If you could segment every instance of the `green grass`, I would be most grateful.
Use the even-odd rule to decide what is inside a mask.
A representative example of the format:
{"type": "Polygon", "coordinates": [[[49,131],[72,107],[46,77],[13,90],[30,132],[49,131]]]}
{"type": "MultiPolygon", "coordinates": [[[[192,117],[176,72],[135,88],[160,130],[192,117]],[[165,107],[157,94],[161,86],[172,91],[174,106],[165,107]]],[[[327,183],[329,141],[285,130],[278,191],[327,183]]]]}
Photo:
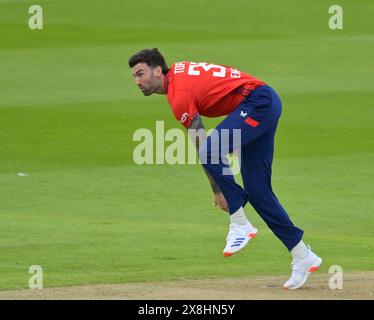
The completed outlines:
{"type": "MultiPolygon", "coordinates": [[[[326,260],[320,272],[326,272],[331,265],[340,264],[344,271],[373,270],[374,156],[374,81],[373,72],[374,34],[372,24],[374,5],[371,1],[338,1],[344,10],[344,30],[328,30],[328,4],[324,1],[289,1],[281,5],[276,1],[149,1],[39,1],[44,10],[44,31],[30,31],[27,26],[29,1],[0,1],[0,258],[0,290],[28,287],[28,267],[35,264],[43,266],[45,287],[95,283],[110,283],[191,278],[285,274],[289,272],[289,254],[250,207],[246,206],[250,219],[261,229],[258,237],[244,252],[225,260],[221,253],[226,237],[228,217],[211,206],[212,195],[207,181],[199,165],[134,165],[132,155],[135,144],[131,137],[138,128],[148,128],[155,132],[155,120],[165,120],[167,128],[182,128],[174,119],[164,96],[144,98],[134,85],[127,66],[127,58],[140,48],[158,46],[170,63],[180,60],[208,61],[235,66],[266,81],[276,89],[283,100],[284,108],[276,140],[273,180],[275,192],[297,225],[305,230],[305,239],[326,260]],[[26,177],[17,176],[19,172],[28,173],[26,177]]],[[[207,127],[214,127],[220,119],[206,119],[207,127]]]]}

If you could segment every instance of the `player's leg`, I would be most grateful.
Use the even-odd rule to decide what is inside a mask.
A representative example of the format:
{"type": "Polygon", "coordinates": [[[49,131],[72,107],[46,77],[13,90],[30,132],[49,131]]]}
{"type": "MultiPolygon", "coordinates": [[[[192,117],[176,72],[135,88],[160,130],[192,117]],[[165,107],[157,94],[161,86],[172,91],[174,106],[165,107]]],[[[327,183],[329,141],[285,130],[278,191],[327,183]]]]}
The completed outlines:
{"type": "MultiPolygon", "coordinates": [[[[303,231],[295,226],[294,226],[287,213],[278,200],[273,191],[271,183],[272,166],[274,150],[274,140],[277,124],[273,128],[250,143],[243,146],[242,151],[242,162],[241,171],[243,180],[244,188],[247,192],[251,204],[273,232],[283,243],[291,253],[293,260],[293,269],[291,277],[283,286],[288,289],[296,289],[300,287],[305,283],[312,272],[316,271],[322,262],[321,258],[311,251],[310,247],[306,246],[302,241],[303,231]]],[[[280,101],[274,91],[273,94],[273,104],[279,104],[281,108],[280,101]]]]}
{"type": "Polygon", "coordinates": [[[242,187],[235,182],[234,178],[225,162],[225,156],[237,149],[241,150],[242,145],[248,144],[255,140],[272,128],[276,123],[282,111],[278,108],[273,108],[270,88],[266,86],[257,89],[233,112],[222,121],[217,127],[214,133],[207,138],[200,150],[199,155],[205,168],[215,180],[227,201],[231,220],[229,234],[227,238],[227,244],[224,250],[224,255],[228,256],[242,249],[248,242],[252,238],[256,235],[257,231],[249,222],[246,218],[244,213],[243,208],[248,201],[248,194],[242,187]],[[241,132],[241,138],[239,144],[235,145],[235,129],[241,132]],[[236,220],[246,221],[242,225],[234,222],[236,220]]]}
{"type": "MultiPolygon", "coordinates": [[[[296,289],[303,285],[310,274],[318,268],[322,260],[309,249],[301,240],[303,231],[293,225],[286,212],[272,191],[271,182],[271,169],[273,154],[275,132],[282,107],[278,96],[270,87],[261,87],[253,92],[245,101],[216,128],[219,133],[228,129],[233,137],[233,129],[241,129],[241,143],[244,156],[241,162],[241,169],[244,176],[245,190],[236,184],[233,177],[222,172],[226,165],[221,161],[217,164],[208,161],[205,166],[209,173],[213,176],[228,202],[229,209],[232,216],[242,209],[248,199],[273,231],[291,252],[293,259],[293,271],[291,277],[285,284],[284,288],[296,289]],[[256,154],[256,148],[251,150],[251,146],[258,146],[256,154]],[[251,164],[251,157],[256,161],[251,164]],[[256,167],[257,162],[257,169],[251,170],[256,167]]],[[[208,153],[207,160],[214,158],[233,151],[234,147],[232,143],[213,146],[209,137],[202,150],[208,153]]]]}
{"type": "MultiPolygon", "coordinates": [[[[227,202],[231,221],[228,234],[226,238],[226,245],[223,251],[225,257],[230,256],[244,248],[252,238],[256,237],[257,231],[248,220],[244,213],[243,208],[248,201],[246,191],[239,185],[235,181],[228,164],[224,158],[229,152],[228,149],[233,150],[232,130],[227,129],[235,126],[235,121],[232,121],[232,115],[230,115],[216,129],[217,131],[208,136],[199,152],[199,157],[202,163],[205,168],[213,178],[223,194],[227,202]],[[221,143],[221,134],[222,130],[229,130],[230,146],[222,146],[226,143],[221,143]]],[[[238,147],[241,148],[240,144],[238,147]]]]}
{"type": "Polygon", "coordinates": [[[291,250],[295,245],[299,243],[302,238],[303,234],[302,230],[294,226],[287,213],[278,200],[272,189],[271,180],[272,166],[274,147],[274,138],[276,130],[276,125],[273,128],[251,143],[242,147],[242,163],[241,170],[244,188],[248,195],[249,201],[253,207],[277,237],[281,240],[288,250],[291,250]]]}

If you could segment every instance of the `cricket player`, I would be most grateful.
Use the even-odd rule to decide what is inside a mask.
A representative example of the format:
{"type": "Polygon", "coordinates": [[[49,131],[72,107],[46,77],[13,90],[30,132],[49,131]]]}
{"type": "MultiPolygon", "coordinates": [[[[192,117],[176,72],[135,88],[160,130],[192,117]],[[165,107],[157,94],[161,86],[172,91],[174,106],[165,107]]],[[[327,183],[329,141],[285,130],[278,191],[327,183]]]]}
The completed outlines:
{"type": "Polygon", "coordinates": [[[157,48],[142,50],[130,57],[129,64],[136,84],[146,97],[155,94],[165,94],[175,117],[188,131],[196,146],[200,159],[204,158],[202,165],[211,185],[214,196],[214,202],[217,207],[228,212],[230,216],[230,223],[226,246],[223,251],[224,257],[229,257],[244,248],[256,235],[258,230],[247,219],[243,208],[249,202],[273,232],[291,253],[292,259],[292,275],[282,286],[287,289],[297,289],[304,285],[311,273],[318,269],[323,261],[302,241],[303,231],[294,225],[272,190],[271,181],[272,164],[274,149],[274,139],[282,108],[280,99],[276,92],[264,82],[235,68],[209,63],[200,63],[183,61],[175,63],[169,68],[157,48]],[[224,160],[225,156],[236,151],[233,141],[235,130],[240,130],[240,167],[244,189],[236,183],[232,174],[227,174],[228,164],[224,160]],[[210,117],[226,116],[222,122],[215,128],[219,142],[213,140],[213,135],[206,136],[201,116],[210,117]],[[227,136],[226,143],[222,143],[223,132],[227,136]]]}

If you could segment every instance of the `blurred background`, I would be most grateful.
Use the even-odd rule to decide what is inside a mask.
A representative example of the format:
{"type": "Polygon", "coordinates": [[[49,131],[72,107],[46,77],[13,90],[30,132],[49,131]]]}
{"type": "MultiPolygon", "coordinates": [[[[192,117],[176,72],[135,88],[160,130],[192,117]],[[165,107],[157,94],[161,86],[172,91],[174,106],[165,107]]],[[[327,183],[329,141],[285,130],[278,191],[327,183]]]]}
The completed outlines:
{"type": "MultiPolygon", "coordinates": [[[[373,75],[374,33],[373,27],[374,3],[368,0],[338,0],[343,10],[343,30],[329,29],[329,2],[289,0],[285,3],[273,0],[190,1],[130,1],[126,0],[34,1],[0,0],[0,273],[0,290],[28,287],[30,265],[42,265],[45,287],[90,283],[119,283],[137,281],[262,275],[289,274],[289,254],[251,207],[246,205],[247,216],[259,229],[259,236],[245,251],[230,259],[224,259],[222,254],[229,221],[227,215],[210,205],[213,199],[208,181],[199,165],[135,165],[133,161],[133,132],[142,127],[155,132],[155,122],[164,120],[166,128],[182,128],[173,116],[165,96],[144,97],[135,85],[127,63],[129,56],[143,48],[158,47],[170,65],[177,61],[210,62],[232,66],[255,76],[271,85],[280,95],[284,107],[277,134],[273,174],[274,191],[296,224],[306,231],[304,240],[325,260],[321,272],[326,272],[331,265],[341,265],[344,271],[373,270],[374,152],[374,79],[373,75]],[[37,4],[43,8],[43,30],[29,30],[29,6],[37,4]]],[[[206,126],[211,129],[223,119],[205,119],[206,126]]]]}

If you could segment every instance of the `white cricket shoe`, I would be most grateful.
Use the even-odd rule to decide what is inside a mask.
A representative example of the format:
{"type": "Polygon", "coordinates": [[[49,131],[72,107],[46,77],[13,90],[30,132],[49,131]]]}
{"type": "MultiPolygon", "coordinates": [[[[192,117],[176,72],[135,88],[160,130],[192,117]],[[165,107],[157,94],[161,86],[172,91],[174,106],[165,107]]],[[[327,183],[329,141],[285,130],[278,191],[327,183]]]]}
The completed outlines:
{"type": "Polygon", "coordinates": [[[304,285],[312,273],[318,270],[319,267],[322,263],[322,259],[315,254],[311,250],[311,248],[308,244],[308,256],[304,259],[298,259],[294,258],[291,264],[292,268],[292,272],[291,276],[288,281],[287,280],[283,286],[284,289],[297,289],[304,285]]]}
{"type": "Polygon", "coordinates": [[[228,235],[226,239],[227,243],[223,251],[224,257],[228,257],[236,253],[247,245],[250,240],[256,237],[258,230],[249,223],[245,225],[240,225],[236,223],[231,223],[229,227],[229,231],[228,235]]]}

